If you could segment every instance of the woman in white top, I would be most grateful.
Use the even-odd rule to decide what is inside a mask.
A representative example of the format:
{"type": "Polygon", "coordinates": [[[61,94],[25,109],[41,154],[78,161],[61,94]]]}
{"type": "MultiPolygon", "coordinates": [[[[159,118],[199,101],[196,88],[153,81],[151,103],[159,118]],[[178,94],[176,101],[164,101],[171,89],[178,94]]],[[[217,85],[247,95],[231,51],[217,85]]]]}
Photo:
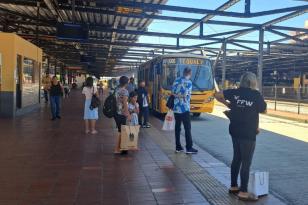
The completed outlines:
{"type": "Polygon", "coordinates": [[[87,134],[91,132],[91,134],[96,134],[98,133],[95,128],[96,120],[98,120],[98,108],[90,109],[91,101],[93,95],[96,95],[98,98],[98,94],[97,87],[95,86],[93,86],[93,78],[91,77],[89,77],[86,79],[85,86],[82,91],[82,95],[83,93],[85,96],[84,114],[85,126],[85,133],[87,134]],[[89,128],[89,123],[90,121],[91,131],[89,128]]]}

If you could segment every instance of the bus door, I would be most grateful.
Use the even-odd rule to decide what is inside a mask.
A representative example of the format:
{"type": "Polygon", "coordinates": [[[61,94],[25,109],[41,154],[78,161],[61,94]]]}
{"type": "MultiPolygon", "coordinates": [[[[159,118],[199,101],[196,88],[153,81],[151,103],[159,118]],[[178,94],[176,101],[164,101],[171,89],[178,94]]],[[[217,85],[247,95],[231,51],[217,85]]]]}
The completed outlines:
{"type": "Polygon", "coordinates": [[[153,98],[153,109],[159,111],[160,109],[160,99],[159,94],[160,96],[161,81],[160,83],[161,75],[161,63],[157,63],[153,65],[154,67],[154,75],[153,98]]]}

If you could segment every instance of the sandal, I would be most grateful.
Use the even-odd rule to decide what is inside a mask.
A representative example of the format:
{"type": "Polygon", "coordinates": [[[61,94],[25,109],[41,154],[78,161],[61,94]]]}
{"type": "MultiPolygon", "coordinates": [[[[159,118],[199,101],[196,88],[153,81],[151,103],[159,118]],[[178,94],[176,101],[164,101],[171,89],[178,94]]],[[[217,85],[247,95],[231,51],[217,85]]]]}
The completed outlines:
{"type": "Polygon", "coordinates": [[[117,154],[121,154],[121,151],[117,150],[116,150],[112,153],[117,154]]]}
{"type": "Polygon", "coordinates": [[[258,201],[258,197],[257,197],[252,194],[250,194],[246,197],[244,197],[237,195],[239,199],[239,200],[246,201],[258,201]]]}
{"type": "Polygon", "coordinates": [[[98,131],[94,130],[90,133],[94,135],[98,133],[98,131]]]}
{"type": "Polygon", "coordinates": [[[238,194],[240,192],[239,188],[231,188],[233,187],[229,188],[228,192],[229,190],[229,194],[238,194]]]}

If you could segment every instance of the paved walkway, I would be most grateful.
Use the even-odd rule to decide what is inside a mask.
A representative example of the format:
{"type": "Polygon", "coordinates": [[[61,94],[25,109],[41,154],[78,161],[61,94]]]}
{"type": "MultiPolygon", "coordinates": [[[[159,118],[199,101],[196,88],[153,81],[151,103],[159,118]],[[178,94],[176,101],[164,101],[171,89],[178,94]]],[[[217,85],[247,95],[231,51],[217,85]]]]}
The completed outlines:
{"type": "Polygon", "coordinates": [[[112,120],[104,118],[99,121],[98,126],[99,135],[85,135],[83,127],[82,114],[83,103],[79,92],[72,92],[71,98],[64,100],[62,119],[54,122],[50,121],[49,108],[43,107],[40,111],[15,119],[17,120],[0,119],[0,165],[0,205],[110,205],[131,204],[135,205],[170,204],[208,204],[202,195],[184,175],[181,171],[175,168],[170,160],[153,141],[141,135],[140,142],[140,151],[134,153],[132,152],[127,156],[113,156],[113,148],[116,131],[112,120]]]}
{"type": "MultiPolygon", "coordinates": [[[[291,205],[308,205],[308,197],[307,193],[308,187],[308,143],[308,136],[307,134],[308,128],[307,124],[286,120],[265,115],[261,115],[260,124],[262,131],[257,137],[256,151],[252,165],[253,170],[265,170],[270,172],[270,190],[291,205]]],[[[228,127],[229,121],[222,112],[224,108],[216,106],[213,114],[202,115],[200,119],[195,119],[192,124],[193,126],[193,135],[196,142],[204,149],[215,157],[230,166],[232,158],[232,144],[231,139],[228,133],[228,127]]]]}
{"type": "Polygon", "coordinates": [[[267,115],[271,116],[284,118],[286,119],[293,120],[301,122],[308,123],[308,114],[298,114],[293,112],[283,111],[268,109],[267,115]]]}
{"type": "MultiPolygon", "coordinates": [[[[112,155],[116,131],[113,121],[103,117],[98,123],[98,135],[84,135],[83,122],[82,118],[83,104],[80,92],[73,91],[70,98],[63,101],[63,118],[54,122],[50,121],[49,108],[44,105],[41,110],[14,120],[0,119],[0,161],[1,165],[0,172],[0,205],[115,205],[126,204],[135,205],[170,204],[193,205],[241,205],[250,204],[239,201],[233,196],[227,194],[227,187],[229,183],[229,168],[206,152],[200,149],[200,153],[195,156],[189,156],[185,154],[174,154],[173,134],[161,131],[162,122],[156,118],[152,118],[153,127],[149,129],[142,129],[140,136],[140,152],[131,152],[126,156],[118,156],[112,155]]],[[[257,203],[250,203],[257,205],[284,205],[281,201],[271,195],[264,197],[257,203]]]]}

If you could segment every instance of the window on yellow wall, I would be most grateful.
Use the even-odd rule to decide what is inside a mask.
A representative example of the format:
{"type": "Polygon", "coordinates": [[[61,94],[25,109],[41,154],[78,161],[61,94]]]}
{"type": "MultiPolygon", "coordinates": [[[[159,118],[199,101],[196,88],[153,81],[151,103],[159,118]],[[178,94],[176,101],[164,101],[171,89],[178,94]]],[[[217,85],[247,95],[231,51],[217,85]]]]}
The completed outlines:
{"type": "Polygon", "coordinates": [[[35,83],[35,71],[34,60],[32,60],[28,58],[24,58],[23,73],[23,84],[30,84],[35,83]]]}

